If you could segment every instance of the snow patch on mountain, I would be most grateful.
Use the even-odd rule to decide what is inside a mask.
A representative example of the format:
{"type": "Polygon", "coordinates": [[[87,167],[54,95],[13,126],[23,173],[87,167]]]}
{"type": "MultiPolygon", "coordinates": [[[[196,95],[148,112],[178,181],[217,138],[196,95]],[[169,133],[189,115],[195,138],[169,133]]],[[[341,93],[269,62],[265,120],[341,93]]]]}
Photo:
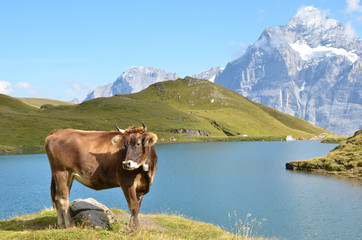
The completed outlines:
{"type": "Polygon", "coordinates": [[[321,46],[321,45],[314,48],[310,47],[308,44],[297,41],[296,43],[289,44],[292,48],[294,50],[298,52],[303,60],[308,61],[312,60],[316,58],[324,58],[329,57],[334,54],[335,55],[343,56],[347,58],[353,63],[358,60],[358,55],[352,51],[348,51],[342,48],[337,48],[325,46],[321,46]]]}

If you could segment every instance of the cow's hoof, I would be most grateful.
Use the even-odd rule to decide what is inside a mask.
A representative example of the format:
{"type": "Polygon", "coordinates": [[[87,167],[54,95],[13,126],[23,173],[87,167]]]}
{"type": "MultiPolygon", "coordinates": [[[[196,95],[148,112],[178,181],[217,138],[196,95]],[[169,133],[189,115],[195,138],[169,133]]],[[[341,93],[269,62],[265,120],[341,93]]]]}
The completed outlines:
{"type": "Polygon", "coordinates": [[[65,224],[61,224],[63,225],[57,225],[57,228],[60,229],[65,229],[66,228],[65,224]]]}

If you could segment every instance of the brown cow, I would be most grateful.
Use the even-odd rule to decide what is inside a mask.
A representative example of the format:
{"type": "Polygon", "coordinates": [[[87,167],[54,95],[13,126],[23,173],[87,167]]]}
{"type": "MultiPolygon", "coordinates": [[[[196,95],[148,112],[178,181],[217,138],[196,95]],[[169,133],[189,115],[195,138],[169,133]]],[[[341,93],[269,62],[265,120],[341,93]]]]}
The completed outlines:
{"type": "Polygon", "coordinates": [[[117,187],[121,187],[124,193],[131,214],[130,223],[130,227],[136,229],[138,225],[138,214],[143,197],[150,190],[157,168],[157,156],[154,145],[157,141],[157,137],[154,133],[148,132],[144,124],[143,127],[131,127],[125,130],[113,131],[109,132],[103,131],[83,131],[71,129],[65,129],[55,130],[44,140],[52,175],[51,182],[51,195],[54,207],[57,209],[58,217],[57,223],[59,228],[73,227],[74,225],[69,213],[69,196],[71,187],[74,179],[86,186],[95,190],[107,189],[117,187]]]}

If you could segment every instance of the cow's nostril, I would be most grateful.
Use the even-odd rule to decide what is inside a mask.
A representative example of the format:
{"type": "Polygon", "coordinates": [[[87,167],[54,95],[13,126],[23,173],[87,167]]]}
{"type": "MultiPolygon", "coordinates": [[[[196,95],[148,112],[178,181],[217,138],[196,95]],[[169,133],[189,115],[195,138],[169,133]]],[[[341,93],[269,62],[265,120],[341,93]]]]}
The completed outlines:
{"type": "Polygon", "coordinates": [[[126,168],[130,168],[131,166],[131,162],[129,161],[125,162],[123,162],[123,167],[126,168]]]}

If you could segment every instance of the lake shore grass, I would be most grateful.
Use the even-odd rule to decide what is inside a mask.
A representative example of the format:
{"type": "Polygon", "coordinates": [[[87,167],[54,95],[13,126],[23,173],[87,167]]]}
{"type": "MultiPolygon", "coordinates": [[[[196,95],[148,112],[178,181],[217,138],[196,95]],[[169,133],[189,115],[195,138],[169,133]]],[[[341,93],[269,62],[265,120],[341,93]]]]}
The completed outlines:
{"type": "Polygon", "coordinates": [[[362,185],[362,130],[359,130],[351,137],[341,141],[339,145],[328,153],[326,156],[316,158],[309,160],[297,161],[293,161],[286,164],[286,168],[290,170],[309,172],[333,176],[349,180],[362,185]]]}
{"type": "Polygon", "coordinates": [[[47,209],[37,213],[17,217],[7,220],[0,220],[0,239],[85,239],[89,240],[96,239],[106,239],[110,240],[115,239],[198,239],[237,239],[264,240],[267,238],[263,238],[248,236],[236,235],[226,231],[221,228],[214,225],[198,221],[188,219],[182,216],[163,214],[152,214],[148,215],[140,214],[140,229],[136,232],[129,231],[128,224],[129,215],[122,210],[110,209],[116,217],[117,221],[111,225],[108,229],[96,228],[90,227],[83,223],[78,223],[76,228],[66,229],[56,229],[56,211],[52,209],[47,209]]]}

